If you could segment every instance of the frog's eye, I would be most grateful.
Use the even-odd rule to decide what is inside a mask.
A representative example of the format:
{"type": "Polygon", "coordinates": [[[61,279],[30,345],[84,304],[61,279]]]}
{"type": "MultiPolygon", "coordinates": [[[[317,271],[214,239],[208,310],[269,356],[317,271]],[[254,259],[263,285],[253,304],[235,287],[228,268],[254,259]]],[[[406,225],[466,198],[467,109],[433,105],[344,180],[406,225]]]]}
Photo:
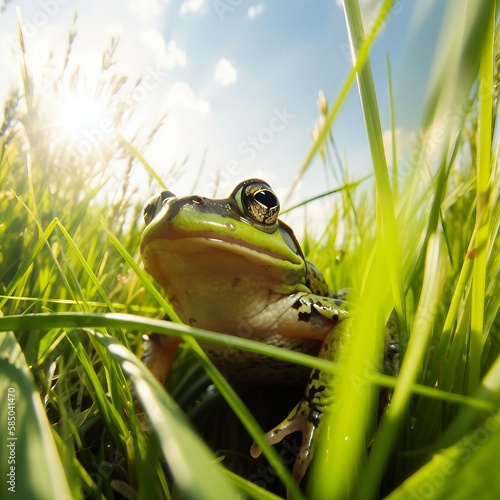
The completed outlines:
{"type": "Polygon", "coordinates": [[[165,200],[176,196],[170,191],[163,191],[159,194],[154,196],[148,200],[144,206],[143,215],[146,225],[149,225],[152,220],[154,219],[161,209],[165,200]]]}
{"type": "Polygon", "coordinates": [[[243,185],[241,192],[241,205],[246,216],[255,221],[267,225],[273,225],[277,220],[279,213],[280,206],[278,198],[272,190],[269,185],[261,181],[251,181],[243,185]]]}

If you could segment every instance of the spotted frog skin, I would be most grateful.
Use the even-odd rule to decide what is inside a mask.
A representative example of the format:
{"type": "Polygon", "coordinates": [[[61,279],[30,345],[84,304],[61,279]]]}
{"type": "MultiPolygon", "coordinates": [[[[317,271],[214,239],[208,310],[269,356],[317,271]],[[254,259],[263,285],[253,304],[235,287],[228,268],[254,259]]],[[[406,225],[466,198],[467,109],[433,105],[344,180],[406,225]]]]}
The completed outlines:
{"type": "MultiPolygon", "coordinates": [[[[145,268],[162,286],[171,305],[184,323],[200,328],[247,338],[336,361],[349,341],[350,329],[349,308],[343,297],[331,295],[320,272],[306,259],[292,230],[278,218],[280,206],[278,198],[266,182],[255,178],[239,183],[227,199],[211,199],[195,195],[176,197],[167,190],[147,201],[144,211],[146,226],[141,241],[141,252],[145,268]]],[[[272,358],[227,347],[205,344],[203,348],[218,368],[232,380],[243,380],[259,383],[305,384],[304,397],[283,422],[267,433],[268,442],[276,443],[292,432],[302,431],[302,444],[294,465],[293,474],[298,483],[302,479],[311,461],[324,409],[332,400],[332,375],[315,369],[308,373],[303,367],[278,361],[272,358]]],[[[153,373],[162,383],[166,379],[179,339],[153,334],[146,349],[146,362],[153,373]]],[[[395,335],[391,333],[386,344],[385,365],[395,366],[397,358],[397,343],[395,335]]],[[[250,452],[255,458],[261,452],[254,444],[250,452]]]]}

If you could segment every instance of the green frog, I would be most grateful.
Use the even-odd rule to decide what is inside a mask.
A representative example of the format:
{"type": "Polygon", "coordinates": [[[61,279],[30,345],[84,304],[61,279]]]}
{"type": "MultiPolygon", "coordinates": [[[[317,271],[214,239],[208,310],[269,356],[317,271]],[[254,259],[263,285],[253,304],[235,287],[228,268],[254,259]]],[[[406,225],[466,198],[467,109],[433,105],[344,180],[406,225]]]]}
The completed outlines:
{"type": "MultiPolygon", "coordinates": [[[[266,182],[258,179],[249,179],[237,185],[229,197],[224,199],[211,199],[196,195],[177,197],[167,190],[149,200],[144,207],[145,228],[141,241],[141,252],[145,268],[162,286],[172,307],[184,323],[200,328],[247,338],[332,360],[336,359],[349,343],[350,329],[349,305],[344,296],[331,294],[320,272],[305,257],[291,228],[279,219],[280,204],[277,196],[266,182]]],[[[201,344],[213,363],[231,380],[279,384],[305,384],[304,397],[282,422],[266,434],[269,443],[276,443],[292,432],[302,431],[302,443],[292,471],[295,479],[299,483],[311,462],[324,410],[332,401],[332,375],[316,369],[308,370],[301,366],[229,347],[201,344]]],[[[162,384],[167,377],[179,340],[171,337],[152,335],[146,349],[147,365],[162,384]]],[[[393,328],[387,336],[384,365],[397,366],[398,350],[396,334],[393,328]]],[[[251,449],[252,456],[257,457],[261,452],[255,443],[251,449]]]]}

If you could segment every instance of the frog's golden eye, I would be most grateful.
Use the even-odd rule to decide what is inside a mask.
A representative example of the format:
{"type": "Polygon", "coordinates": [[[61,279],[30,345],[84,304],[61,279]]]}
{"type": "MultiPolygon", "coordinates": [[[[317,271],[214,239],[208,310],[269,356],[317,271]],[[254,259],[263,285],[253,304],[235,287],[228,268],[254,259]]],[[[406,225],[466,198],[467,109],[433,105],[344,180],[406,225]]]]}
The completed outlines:
{"type": "Polygon", "coordinates": [[[154,219],[161,209],[165,200],[176,196],[170,191],[162,191],[161,193],[152,197],[148,200],[144,206],[143,213],[144,220],[146,225],[149,225],[152,220],[154,219]]]}
{"type": "Polygon", "coordinates": [[[241,194],[241,203],[244,211],[247,216],[257,222],[267,225],[273,225],[277,220],[279,213],[280,206],[278,198],[272,190],[269,185],[261,181],[247,181],[243,187],[241,194]]]}

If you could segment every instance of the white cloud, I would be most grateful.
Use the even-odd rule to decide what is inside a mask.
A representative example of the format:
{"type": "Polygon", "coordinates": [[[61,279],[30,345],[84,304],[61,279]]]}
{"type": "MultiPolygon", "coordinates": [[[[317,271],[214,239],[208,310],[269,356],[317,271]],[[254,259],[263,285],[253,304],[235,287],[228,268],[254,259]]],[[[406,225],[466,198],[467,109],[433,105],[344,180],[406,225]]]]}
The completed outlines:
{"type": "Polygon", "coordinates": [[[160,62],[160,63],[168,68],[179,66],[184,67],[186,64],[186,56],[185,52],[178,48],[175,41],[170,41],[166,46],[160,62]]]}
{"type": "Polygon", "coordinates": [[[149,28],[139,32],[139,40],[147,47],[151,49],[155,57],[157,65],[160,67],[170,69],[176,67],[182,67],[186,65],[186,56],[185,52],[178,48],[174,40],[166,44],[162,34],[157,30],[153,28],[149,28]]]}
{"type": "Polygon", "coordinates": [[[257,17],[263,13],[265,9],[265,5],[263,4],[258,4],[253,6],[249,7],[247,14],[247,17],[251,20],[255,19],[257,17]]]}
{"type": "Polygon", "coordinates": [[[123,23],[119,22],[112,22],[114,23],[109,23],[105,25],[105,31],[110,35],[116,38],[118,38],[122,35],[124,31],[124,27],[123,23]]]}
{"type": "Polygon", "coordinates": [[[185,15],[190,12],[195,13],[199,12],[204,5],[205,4],[205,0],[186,0],[181,4],[180,11],[180,15],[184,16],[185,15]]]}
{"type": "Polygon", "coordinates": [[[237,78],[237,72],[236,70],[230,61],[222,57],[217,64],[214,77],[215,81],[221,85],[226,87],[236,82],[237,78]]]}
{"type": "Polygon", "coordinates": [[[182,108],[205,116],[210,110],[210,104],[207,100],[199,98],[196,96],[193,90],[187,83],[181,82],[175,82],[168,91],[165,98],[165,104],[167,109],[178,108],[182,108]]]}
{"type": "Polygon", "coordinates": [[[163,9],[161,5],[155,0],[129,0],[129,4],[130,8],[134,13],[139,15],[142,19],[147,20],[155,17],[161,14],[163,9]]]}

